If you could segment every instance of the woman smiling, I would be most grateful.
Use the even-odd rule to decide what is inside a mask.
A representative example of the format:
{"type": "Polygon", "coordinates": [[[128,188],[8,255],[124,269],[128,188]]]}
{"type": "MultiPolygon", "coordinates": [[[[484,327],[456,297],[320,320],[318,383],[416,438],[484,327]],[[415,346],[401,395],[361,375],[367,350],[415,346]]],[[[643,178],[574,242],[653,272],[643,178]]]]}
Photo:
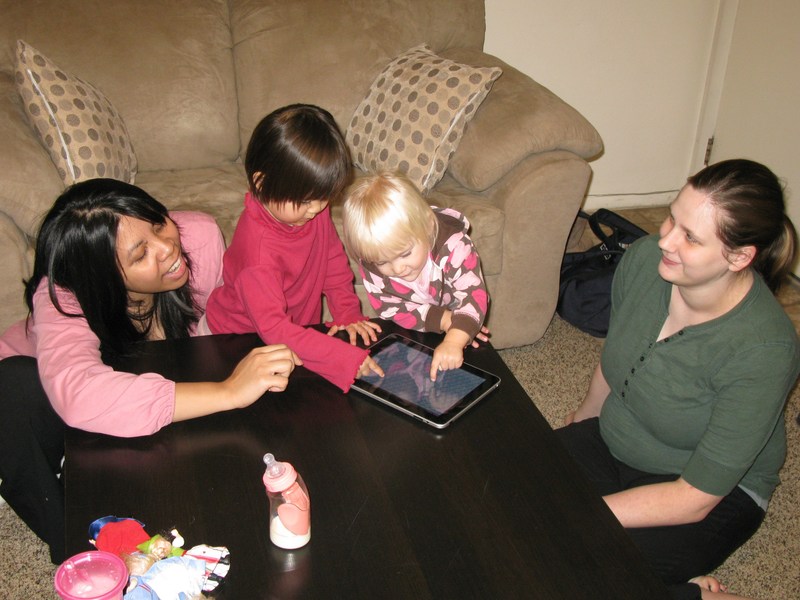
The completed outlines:
{"type": "Polygon", "coordinates": [[[800,346],[793,326],[773,294],[788,273],[797,252],[797,234],[785,211],[783,191],[777,177],[763,165],[742,159],[713,164],[687,180],[657,235],[640,239],[626,253],[613,282],[611,323],[602,355],[582,404],[558,433],[568,450],[585,469],[611,510],[678,598],[711,598],[720,591],[684,582],[714,570],[760,527],[786,454],[783,406],[800,370],[800,346]]]}
{"type": "Polygon", "coordinates": [[[139,188],[112,179],[94,179],[68,187],[44,218],[37,240],[33,275],[26,283],[25,299],[30,312],[28,319],[11,326],[0,339],[0,494],[37,535],[50,545],[51,559],[57,563],[64,559],[64,500],[60,478],[65,425],[89,431],[125,437],[153,434],[168,423],[250,405],[267,391],[283,391],[299,358],[283,344],[258,348],[245,357],[224,382],[177,383],[152,373],[137,375],[114,371],[106,362],[110,356],[128,354],[139,341],[181,338],[209,333],[203,322],[207,296],[220,281],[224,243],[213,218],[193,211],[168,213],[165,207],[139,188]]]}

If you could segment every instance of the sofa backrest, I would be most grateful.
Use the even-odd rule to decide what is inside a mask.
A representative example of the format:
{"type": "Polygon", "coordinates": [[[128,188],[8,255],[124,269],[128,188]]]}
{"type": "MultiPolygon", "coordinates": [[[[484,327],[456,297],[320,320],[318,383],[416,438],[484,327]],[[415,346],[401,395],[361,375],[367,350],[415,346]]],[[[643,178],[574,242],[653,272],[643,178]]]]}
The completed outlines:
{"type": "Polygon", "coordinates": [[[51,0],[32,2],[0,0],[0,78],[13,78],[15,40],[22,39],[68,73],[94,85],[108,97],[126,123],[139,164],[139,170],[192,168],[213,165],[236,159],[239,151],[238,118],[227,0],[51,0]]]}
{"type": "Polygon", "coordinates": [[[330,110],[343,129],[377,73],[397,54],[420,43],[428,43],[435,52],[452,47],[483,48],[485,21],[483,0],[169,0],[48,0],[37,2],[0,0],[0,77],[13,79],[14,51],[17,38],[27,42],[68,73],[95,85],[107,96],[126,122],[141,170],[198,168],[236,159],[258,121],[273,109],[294,102],[316,103],[330,110]]]}
{"type": "Polygon", "coordinates": [[[374,78],[393,57],[414,46],[426,42],[435,52],[456,46],[482,50],[485,36],[484,0],[230,0],[234,56],[237,75],[240,133],[243,149],[247,145],[251,133],[260,119],[276,108],[296,102],[316,104],[330,111],[343,131],[374,78]]]}

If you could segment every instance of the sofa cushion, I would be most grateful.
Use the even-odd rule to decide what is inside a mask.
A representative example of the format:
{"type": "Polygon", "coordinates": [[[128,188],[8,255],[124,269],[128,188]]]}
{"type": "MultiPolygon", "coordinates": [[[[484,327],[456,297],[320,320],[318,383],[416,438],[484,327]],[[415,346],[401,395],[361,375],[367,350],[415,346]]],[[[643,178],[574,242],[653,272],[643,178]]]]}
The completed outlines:
{"type": "Polygon", "coordinates": [[[91,84],[67,73],[36,49],[20,40],[17,44],[15,79],[28,120],[52,158],[60,176],[66,185],[96,177],[109,177],[133,183],[137,169],[137,162],[124,121],[107,97],[91,84]]]}
{"type": "Polygon", "coordinates": [[[347,129],[346,138],[352,150],[355,164],[365,171],[400,170],[424,193],[428,193],[442,177],[467,125],[490,90],[494,82],[502,73],[501,69],[473,67],[446,59],[434,53],[425,45],[419,45],[403,53],[390,62],[376,78],[366,96],[356,109],[347,129]]]}

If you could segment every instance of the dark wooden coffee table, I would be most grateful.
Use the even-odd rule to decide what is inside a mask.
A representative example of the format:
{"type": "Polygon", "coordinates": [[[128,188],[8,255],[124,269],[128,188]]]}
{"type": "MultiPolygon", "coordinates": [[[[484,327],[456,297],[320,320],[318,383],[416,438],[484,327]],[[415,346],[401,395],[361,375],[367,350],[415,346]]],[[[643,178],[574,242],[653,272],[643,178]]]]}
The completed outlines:
{"type": "MultiPolygon", "coordinates": [[[[87,528],[93,519],[107,515],[130,516],[143,521],[149,534],[177,527],[189,546],[202,543],[229,547],[232,569],[215,596],[226,599],[277,598],[469,598],[616,599],[667,598],[667,594],[615,518],[559,444],[554,433],[492,347],[486,346],[466,351],[466,360],[503,378],[499,389],[446,430],[438,431],[393,412],[355,392],[345,394],[311,372],[298,367],[286,392],[267,395],[248,408],[170,425],[153,436],[127,440],[72,430],[67,435],[65,477],[68,554],[89,550],[87,528]],[[312,538],[306,548],[290,552],[273,547],[268,536],[268,503],[262,481],[264,453],[292,463],[305,478],[312,501],[312,538]]],[[[147,343],[143,354],[116,366],[133,372],[157,372],[178,381],[224,379],[243,355],[261,342],[254,334],[147,343]]],[[[407,334],[431,346],[439,336],[407,334]]]]}

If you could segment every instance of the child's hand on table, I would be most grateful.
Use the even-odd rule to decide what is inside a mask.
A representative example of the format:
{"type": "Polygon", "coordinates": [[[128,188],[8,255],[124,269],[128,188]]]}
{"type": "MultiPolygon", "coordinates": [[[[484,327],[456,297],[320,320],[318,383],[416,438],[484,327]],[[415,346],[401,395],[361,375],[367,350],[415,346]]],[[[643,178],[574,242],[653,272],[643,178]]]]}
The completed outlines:
{"type": "Polygon", "coordinates": [[[489,341],[490,332],[487,326],[482,326],[480,331],[471,342],[472,347],[476,348],[480,347],[479,346],[478,340],[485,342],[489,341]]]}
{"type": "Polygon", "coordinates": [[[332,325],[328,331],[328,335],[332,336],[341,331],[346,331],[349,335],[349,340],[352,345],[356,344],[358,336],[361,336],[362,340],[365,345],[369,345],[377,340],[377,334],[382,331],[379,325],[368,320],[354,322],[347,325],[332,325]]]}

